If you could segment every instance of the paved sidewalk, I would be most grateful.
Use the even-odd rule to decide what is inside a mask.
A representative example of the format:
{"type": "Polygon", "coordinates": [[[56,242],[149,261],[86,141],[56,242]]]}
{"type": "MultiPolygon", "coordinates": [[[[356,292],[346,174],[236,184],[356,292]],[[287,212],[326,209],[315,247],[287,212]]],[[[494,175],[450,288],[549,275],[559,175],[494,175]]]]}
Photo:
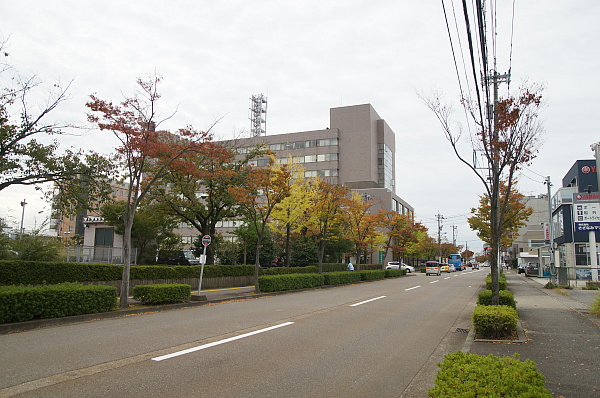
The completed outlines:
{"type": "Polygon", "coordinates": [[[564,295],[559,292],[542,288],[548,280],[543,278],[527,278],[510,270],[507,274],[508,288],[514,293],[520,320],[528,340],[522,344],[508,343],[472,342],[469,351],[481,355],[493,354],[501,356],[519,353],[521,360],[530,359],[536,363],[537,367],[546,378],[546,386],[555,397],[578,398],[600,397],[600,319],[588,314],[588,306],[600,292],[596,291],[577,289],[563,291],[564,295]]]}

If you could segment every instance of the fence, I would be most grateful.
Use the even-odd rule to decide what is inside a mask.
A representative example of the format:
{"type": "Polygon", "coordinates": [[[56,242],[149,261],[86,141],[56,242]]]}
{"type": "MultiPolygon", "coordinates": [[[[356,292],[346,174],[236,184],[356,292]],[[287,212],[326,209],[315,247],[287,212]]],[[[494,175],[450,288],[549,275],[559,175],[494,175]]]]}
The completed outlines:
{"type": "MultiPolygon", "coordinates": [[[[123,248],[105,247],[93,247],[86,246],[82,247],[67,247],[67,254],[66,258],[67,262],[92,263],[123,264],[123,248]]],[[[136,264],[137,252],[137,248],[132,248],[130,255],[130,264],[136,264]]]]}

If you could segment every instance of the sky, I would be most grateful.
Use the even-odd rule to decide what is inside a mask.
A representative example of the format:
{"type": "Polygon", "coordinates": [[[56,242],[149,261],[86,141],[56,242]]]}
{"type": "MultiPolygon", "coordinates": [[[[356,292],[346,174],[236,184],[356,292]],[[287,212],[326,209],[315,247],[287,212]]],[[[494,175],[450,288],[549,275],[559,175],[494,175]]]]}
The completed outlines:
{"type": "MultiPolygon", "coordinates": [[[[268,97],[266,135],[322,129],[329,126],[329,108],[370,103],[396,134],[396,193],[414,207],[416,218],[428,227],[432,236],[437,234],[436,214],[442,215],[444,237],[480,252],[482,245],[465,220],[485,189],[473,172],[456,158],[437,120],[418,95],[428,98],[438,92],[455,108],[455,121],[468,131],[459,102],[460,91],[442,3],[446,7],[460,76],[464,75],[463,56],[468,57],[467,39],[456,36],[457,27],[463,36],[461,2],[457,0],[430,1],[386,0],[303,1],[183,0],[159,1],[7,0],[0,3],[0,40],[6,40],[7,60],[21,76],[35,76],[42,83],[31,97],[41,105],[54,84],[69,85],[69,99],[51,113],[51,120],[85,127],[58,139],[62,147],[77,147],[109,153],[118,145],[109,133],[96,131],[87,123],[85,104],[91,94],[116,102],[134,93],[136,79],[156,72],[163,77],[159,112],[165,116],[177,113],[160,127],[173,130],[189,125],[203,131],[218,121],[213,131],[217,140],[249,135],[249,97],[262,93],[268,97]]],[[[500,95],[514,94],[524,82],[543,84],[544,106],[539,115],[545,131],[538,156],[520,175],[519,191],[527,196],[547,193],[544,177],[551,176],[553,194],[576,159],[593,159],[590,145],[600,140],[595,112],[600,106],[600,56],[596,42],[600,35],[600,4],[595,0],[518,0],[486,3],[490,59],[495,59],[499,74],[511,71],[511,85],[500,84],[500,95]]],[[[49,216],[49,207],[32,188],[13,187],[0,191],[0,216],[18,229],[23,208],[19,203],[25,199],[24,230],[39,228],[49,216]]],[[[466,160],[472,158],[467,132],[459,145],[466,160]]]]}

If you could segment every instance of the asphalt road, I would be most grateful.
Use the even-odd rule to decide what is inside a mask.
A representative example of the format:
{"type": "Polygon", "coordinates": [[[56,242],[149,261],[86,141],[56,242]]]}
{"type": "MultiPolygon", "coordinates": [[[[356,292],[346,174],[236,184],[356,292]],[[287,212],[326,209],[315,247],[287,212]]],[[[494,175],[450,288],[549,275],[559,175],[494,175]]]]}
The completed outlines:
{"type": "Polygon", "coordinates": [[[460,350],[468,335],[461,330],[470,327],[470,315],[487,272],[463,271],[439,276],[412,275],[408,277],[227,303],[52,327],[0,336],[0,397],[19,395],[25,397],[157,397],[162,396],[243,397],[423,397],[432,383],[436,365],[446,353],[460,350]]]}

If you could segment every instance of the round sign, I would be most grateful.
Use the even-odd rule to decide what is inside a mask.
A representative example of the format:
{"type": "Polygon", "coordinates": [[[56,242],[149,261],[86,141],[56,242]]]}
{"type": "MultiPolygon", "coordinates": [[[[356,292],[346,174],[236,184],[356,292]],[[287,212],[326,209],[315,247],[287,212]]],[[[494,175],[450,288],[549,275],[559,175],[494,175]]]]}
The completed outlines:
{"type": "Polygon", "coordinates": [[[211,236],[209,235],[204,235],[202,238],[202,244],[205,246],[207,246],[211,244],[211,236]]]}

